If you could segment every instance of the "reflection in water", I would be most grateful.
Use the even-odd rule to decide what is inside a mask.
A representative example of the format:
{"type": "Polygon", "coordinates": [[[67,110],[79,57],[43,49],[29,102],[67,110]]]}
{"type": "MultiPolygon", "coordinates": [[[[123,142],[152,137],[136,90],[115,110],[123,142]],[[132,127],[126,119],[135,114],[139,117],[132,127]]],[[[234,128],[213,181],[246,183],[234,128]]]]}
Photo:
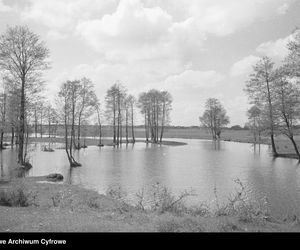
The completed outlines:
{"type": "Polygon", "coordinates": [[[260,155],[261,149],[261,144],[259,143],[253,143],[252,145],[254,154],[256,154],[260,155]]]}
{"type": "MultiPolygon", "coordinates": [[[[174,193],[178,194],[185,190],[193,189],[197,195],[192,197],[191,203],[202,201],[210,201],[214,199],[214,187],[216,186],[220,202],[225,201],[230,194],[234,191],[236,187],[233,180],[238,178],[249,187],[251,198],[261,199],[267,196],[270,203],[271,211],[275,214],[285,214],[297,210],[300,205],[300,169],[297,165],[297,160],[279,158],[275,160],[272,156],[271,151],[267,145],[237,143],[220,141],[190,140],[176,139],[176,141],[186,142],[188,145],[175,147],[150,144],[138,143],[116,147],[91,147],[75,152],[74,156],[83,166],[78,168],[70,168],[64,150],[58,149],[51,153],[41,151],[41,144],[32,145],[30,155],[33,167],[29,172],[29,176],[39,176],[51,173],[60,173],[64,176],[65,182],[96,190],[101,193],[105,193],[108,188],[114,186],[120,186],[122,190],[128,194],[130,199],[134,200],[135,194],[143,188],[147,188],[158,182],[170,188],[174,193]]],[[[8,175],[16,161],[15,150],[7,149],[1,153],[1,176],[8,175]]],[[[56,145],[57,148],[61,145],[56,145]]]]}
{"type": "Polygon", "coordinates": [[[221,145],[220,140],[214,140],[212,141],[213,149],[216,150],[220,150],[221,148],[220,149],[221,145]]]}
{"type": "Polygon", "coordinates": [[[4,173],[3,160],[2,152],[0,150],[0,163],[1,167],[0,165],[1,169],[0,172],[1,170],[0,175],[2,179],[4,177],[4,173]]]}

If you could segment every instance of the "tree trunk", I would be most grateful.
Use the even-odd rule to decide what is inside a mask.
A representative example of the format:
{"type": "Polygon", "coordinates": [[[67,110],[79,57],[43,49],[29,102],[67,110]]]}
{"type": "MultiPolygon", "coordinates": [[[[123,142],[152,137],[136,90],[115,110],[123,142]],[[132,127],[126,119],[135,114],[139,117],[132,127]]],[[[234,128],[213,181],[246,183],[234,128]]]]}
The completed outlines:
{"type": "Polygon", "coordinates": [[[3,128],[1,129],[0,142],[0,150],[4,149],[3,145],[3,141],[4,133],[3,128]]]}
{"type": "Polygon", "coordinates": [[[145,112],[145,133],[146,141],[148,142],[149,139],[148,134],[147,118],[146,111],[145,112]]]}
{"type": "Polygon", "coordinates": [[[116,106],[115,102],[115,98],[114,96],[113,103],[113,143],[116,143],[116,109],[115,105],[116,106]]]}
{"type": "Polygon", "coordinates": [[[78,124],[77,139],[77,149],[80,149],[81,147],[80,139],[81,135],[81,119],[79,116],[78,124]]]}
{"type": "Polygon", "coordinates": [[[270,88],[269,84],[268,75],[266,81],[267,85],[268,101],[269,107],[269,111],[270,127],[271,133],[270,133],[271,138],[271,142],[273,154],[274,157],[277,157],[278,155],[276,148],[274,137],[274,128],[273,113],[273,109],[271,99],[270,88]]]}
{"type": "Polygon", "coordinates": [[[299,163],[300,161],[300,155],[297,144],[296,143],[293,136],[291,136],[289,137],[294,147],[296,154],[298,158],[299,163]]]}
{"type": "Polygon", "coordinates": [[[13,149],[14,141],[14,135],[15,137],[14,132],[14,128],[15,127],[11,126],[11,146],[13,149]]]}
{"type": "MultiPolygon", "coordinates": [[[[43,135],[43,127],[42,122],[43,122],[41,117],[40,131],[40,136],[42,139],[43,135]]],[[[41,115],[42,117],[42,114],[41,115]]]]}
{"type": "Polygon", "coordinates": [[[50,131],[51,123],[49,120],[48,127],[48,136],[50,139],[51,135],[50,131]]]}
{"type": "Polygon", "coordinates": [[[18,162],[21,166],[22,165],[24,164],[23,159],[23,155],[24,139],[25,121],[25,76],[23,76],[21,80],[22,81],[21,92],[21,102],[20,113],[19,130],[19,134],[18,141],[19,145],[18,156],[18,162]]]}
{"type": "Polygon", "coordinates": [[[129,143],[128,136],[128,110],[126,110],[126,120],[125,129],[126,139],[126,143],[129,143]]]}
{"type": "Polygon", "coordinates": [[[35,138],[37,138],[37,129],[38,125],[37,122],[38,124],[37,111],[35,106],[35,113],[34,111],[35,119],[35,138]]]}
{"type": "Polygon", "coordinates": [[[133,143],[135,143],[135,139],[134,128],[134,124],[133,109],[133,105],[131,105],[131,123],[132,133],[132,137],[133,143]]]}
{"type": "Polygon", "coordinates": [[[99,125],[99,144],[101,147],[102,141],[102,133],[101,122],[99,125]]]}

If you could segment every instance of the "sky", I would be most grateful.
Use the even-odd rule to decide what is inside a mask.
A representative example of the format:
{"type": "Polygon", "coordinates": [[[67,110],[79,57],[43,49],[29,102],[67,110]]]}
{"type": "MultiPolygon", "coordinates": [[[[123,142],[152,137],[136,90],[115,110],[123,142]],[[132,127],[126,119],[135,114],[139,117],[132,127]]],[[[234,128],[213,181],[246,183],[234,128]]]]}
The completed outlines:
{"type": "Polygon", "coordinates": [[[225,108],[230,119],[230,125],[244,125],[247,120],[248,99],[243,90],[253,66],[261,56],[267,55],[279,64],[287,53],[286,45],[291,38],[291,34],[296,27],[300,27],[300,0],[294,0],[94,0],[0,0],[0,33],[4,33],[8,26],[26,25],[45,42],[50,51],[51,69],[45,72],[46,94],[52,101],[62,82],[77,79],[84,76],[90,78],[95,85],[96,92],[104,106],[104,99],[107,89],[118,80],[127,87],[128,92],[138,97],[139,93],[153,88],[169,91],[173,97],[173,109],[171,113],[171,124],[179,126],[199,126],[199,117],[204,111],[205,102],[209,97],[218,98],[225,108]]]}

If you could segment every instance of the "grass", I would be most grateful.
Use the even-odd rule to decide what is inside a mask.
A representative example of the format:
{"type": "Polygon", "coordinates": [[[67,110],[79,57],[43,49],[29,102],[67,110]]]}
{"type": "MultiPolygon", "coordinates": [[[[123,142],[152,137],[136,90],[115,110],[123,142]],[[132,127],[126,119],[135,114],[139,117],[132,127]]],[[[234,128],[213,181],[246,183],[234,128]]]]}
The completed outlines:
{"type": "MultiPolygon", "coordinates": [[[[228,232],[237,231],[300,231],[299,221],[291,216],[292,220],[271,222],[265,218],[263,208],[251,205],[253,201],[247,201],[242,194],[236,194],[230,197],[234,200],[229,201],[223,213],[217,212],[203,203],[196,207],[187,207],[185,201],[190,195],[194,195],[192,191],[185,191],[176,196],[169,190],[158,184],[138,193],[143,198],[134,205],[130,205],[123,201],[126,194],[116,187],[108,189],[107,195],[101,195],[94,191],[88,190],[75,186],[64,184],[39,183],[43,178],[28,177],[24,179],[14,179],[8,183],[0,185],[2,203],[0,207],[0,231],[39,232],[72,232],[76,231],[83,232],[107,232],[111,231],[142,232],[216,232],[224,231],[228,232]]],[[[237,182],[237,187],[241,189],[240,183],[237,182]]],[[[244,188],[242,192],[246,192],[244,188]]]]}

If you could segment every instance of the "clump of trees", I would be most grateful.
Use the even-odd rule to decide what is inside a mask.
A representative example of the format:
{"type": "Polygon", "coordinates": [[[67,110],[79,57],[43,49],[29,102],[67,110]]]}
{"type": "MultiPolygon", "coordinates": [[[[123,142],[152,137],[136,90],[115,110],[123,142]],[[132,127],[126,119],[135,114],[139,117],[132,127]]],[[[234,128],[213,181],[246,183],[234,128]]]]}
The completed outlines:
{"type": "Polygon", "coordinates": [[[267,133],[270,137],[273,155],[275,157],[280,155],[277,151],[275,140],[275,136],[281,134],[287,137],[291,142],[294,147],[296,154],[300,162],[300,157],[299,150],[294,138],[295,134],[295,126],[298,125],[300,114],[300,91],[299,87],[300,67],[300,31],[296,30],[293,35],[293,38],[288,45],[289,53],[280,66],[276,68],[274,66],[274,62],[268,57],[262,57],[253,67],[253,72],[247,81],[245,90],[248,95],[250,102],[253,106],[248,112],[249,121],[253,131],[256,134],[263,132],[267,133]]]}
{"type": "MultiPolygon", "coordinates": [[[[65,148],[69,162],[71,167],[82,166],[74,159],[73,152],[74,149],[79,149],[87,145],[81,145],[81,138],[82,132],[81,128],[83,123],[89,119],[92,116],[93,112],[97,112],[100,125],[101,127],[99,111],[100,105],[95,93],[94,85],[90,79],[85,77],[80,80],[67,81],[62,84],[60,90],[58,94],[59,112],[60,118],[64,125],[65,148]]],[[[100,132],[100,138],[101,136],[101,130],[100,132]]]]}
{"type": "Polygon", "coordinates": [[[205,106],[205,110],[203,114],[199,119],[202,125],[209,130],[212,136],[212,139],[215,140],[220,139],[222,130],[223,127],[229,124],[229,118],[226,113],[225,109],[218,99],[214,98],[209,98],[206,102],[205,106]]]}
{"type": "Polygon", "coordinates": [[[119,81],[116,83],[107,90],[105,98],[106,108],[106,117],[108,121],[112,124],[113,134],[113,143],[116,145],[122,144],[123,134],[123,130],[124,112],[126,109],[126,104],[127,90],[119,81]]]}
{"type": "Polygon", "coordinates": [[[166,91],[160,91],[152,89],[147,92],[141,93],[138,100],[138,105],[141,110],[142,115],[144,116],[145,132],[146,141],[148,142],[149,140],[155,143],[162,142],[165,126],[169,124],[170,119],[169,115],[172,108],[172,97],[170,93],[166,91]]]}

